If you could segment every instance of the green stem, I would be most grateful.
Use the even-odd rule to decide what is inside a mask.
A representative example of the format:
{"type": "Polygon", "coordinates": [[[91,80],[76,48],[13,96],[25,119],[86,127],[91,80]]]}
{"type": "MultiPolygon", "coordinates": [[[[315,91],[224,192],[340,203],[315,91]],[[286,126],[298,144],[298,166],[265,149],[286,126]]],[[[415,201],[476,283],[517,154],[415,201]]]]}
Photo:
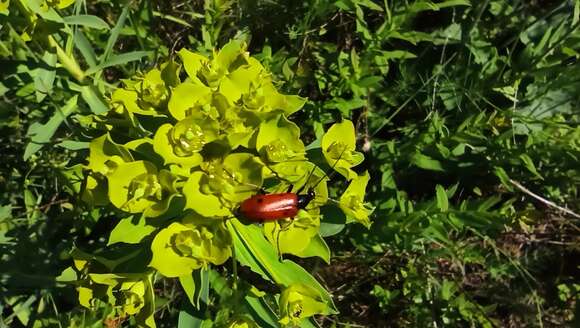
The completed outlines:
{"type": "MultiPolygon", "coordinates": [[[[232,241],[232,260],[233,278],[232,290],[233,288],[235,294],[236,293],[238,292],[237,284],[238,286],[238,281],[239,277],[238,276],[237,263],[235,247],[235,245],[232,241]]],[[[232,239],[233,241],[233,236],[232,239]]]]}
{"type": "Polygon", "coordinates": [[[74,58],[70,56],[63,50],[55,39],[50,35],[47,38],[47,39],[50,46],[56,49],[57,57],[60,63],[79,83],[83,82],[85,78],[85,74],[78,64],[74,58]]]}

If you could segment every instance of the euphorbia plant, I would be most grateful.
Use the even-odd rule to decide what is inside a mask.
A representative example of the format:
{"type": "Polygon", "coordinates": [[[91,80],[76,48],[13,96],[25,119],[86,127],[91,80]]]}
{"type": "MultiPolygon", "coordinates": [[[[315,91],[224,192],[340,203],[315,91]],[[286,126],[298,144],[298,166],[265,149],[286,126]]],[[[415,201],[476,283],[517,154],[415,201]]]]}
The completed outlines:
{"type": "MultiPolygon", "coordinates": [[[[74,251],[80,303],[89,308],[100,302],[113,303],[116,316],[133,316],[139,325],[153,326],[154,295],[151,291],[155,278],[178,278],[194,309],[207,300],[200,291],[213,287],[222,304],[218,321],[231,326],[255,326],[252,319],[276,325],[309,325],[312,315],[336,313],[331,296],[309,273],[292,261],[282,259],[283,253],[303,257],[319,256],[328,262],[330,251],[319,233],[322,217],[320,207],[328,202],[327,174],[307,157],[305,144],[300,140],[300,128],[287,117],[302,108],[306,99],[278,92],[268,71],[255,59],[249,56],[242,42],[232,41],[208,58],[184,49],[178,53],[179,61],[170,60],[143,75],[124,81],[124,87],[115,90],[111,95],[109,112],[95,119],[102,132],[91,143],[86,168],[86,183],[82,192],[83,199],[95,207],[112,207],[120,221],[110,235],[108,246],[124,256],[112,259],[106,257],[107,249],[90,255],[79,250],[74,251]],[[295,218],[259,225],[246,222],[236,216],[239,204],[263,188],[267,192],[285,192],[290,186],[295,190],[313,187],[316,197],[295,218]],[[236,265],[243,265],[278,286],[278,292],[264,293],[238,278],[236,265]],[[278,303],[279,313],[264,311],[266,303],[278,303]],[[217,271],[231,257],[232,263],[217,271]]],[[[363,155],[355,151],[355,132],[352,122],[345,119],[331,127],[319,143],[327,165],[352,183],[336,203],[345,212],[346,222],[359,222],[368,226],[371,209],[363,200],[369,174],[358,175],[351,169],[362,162],[363,155]]]]}

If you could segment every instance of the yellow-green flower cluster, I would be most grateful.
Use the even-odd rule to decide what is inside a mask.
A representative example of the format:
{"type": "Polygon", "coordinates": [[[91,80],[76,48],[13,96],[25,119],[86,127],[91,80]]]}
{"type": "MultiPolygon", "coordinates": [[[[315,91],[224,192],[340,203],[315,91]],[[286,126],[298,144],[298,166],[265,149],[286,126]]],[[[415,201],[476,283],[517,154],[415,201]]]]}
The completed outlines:
{"type": "Polygon", "coordinates": [[[152,328],[156,326],[153,316],[155,308],[154,307],[152,280],[152,274],[123,274],[101,273],[89,273],[90,262],[86,260],[75,260],[74,269],[81,278],[76,281],[79,285],[77,289],[79,296],[79,303],[83,306],[91,310],[97,309],[101,301],[112,305],[113,311],[112,316],[117,317],[135,316],[138,323],[142,326],[152,328]]]}
{"type": "MultiPolygon", "coordinates": [[[[166,277],[179,277],[181,282],[190,279],[193,271],[224,263],[232,254],[232,237],[224,221],[235,216],[240,203],[258,192],[267,179],[270,192],[283,192],[293,185],[293,191],[314,189],[315,197],[304,211],[300,211],[294,220],[265,224],[262,237],[280,252],[304,257],[315,256],[318,249],[327,249],[320,235],[320,207],[328,201],[327,178],[325,172],[307,159],[305,145],[300,139],[300,128],[287,118],[304,105],[306,99],[293,95],[284,95],[278,92],[268,71],[255,59],[249,56],[244,42],[232,41],[208,57],[185,50],[179,52],[179,62],[170,61],[135,78],[128,80],[111,94],[109,112],[94,121],[103,129],[91,142],[86,167],[87,173],[82,194],[84,200],[94,206],[112,205],[124,219],[123,226],[140,229],[140,238],[132,237],[126,243],[150,243],[151,256],[148,266],[166,277]]],[[[371,210],[363,201],[368,175],[360,177],[351,169],[363,160],[363,155],[355,151],[355,132],[352,122],[345,120],[331,127],[321,140],[322,153],[331,167],[350,181],[351,185],[340,200],[340,206],[349,219],[368,225],[371,210]]],[[[145,280],[132,281],[126,277],[86,275],[85,285],[79,289],[81,300],[88,307],[94,299],[106,299],[121,307],[124,314],[130,315],[142,312],[144,294],[150,287],[145,280]],[[105,296],[95,297],[95,291],[105,288],[105,296]]],[[[281,300],[290,304],[283,309],[286,324],[327,310],[328,303],[318,307],[315,295],[305,287],[293,286],[283,293],[281,300]],[[299,315],[293,308],[307,304],[299,315]]],[[[114,243],[125,242],[120,239],[123,234],[115,231],[114,243]]],[[[249,326],[253,323],[241,320],[232,326],[249,326]]]]}
{"type": "Polygon", "coordinates": [[[289,286],[282,291],[279,302],[280,319],[279,322],[283,325],[291,325],[296,327],[300,327],[303,320],[312,316],[315,314],[329,314],[328,307],[323,299],[319,298],[319,293],[313,288],[304,284],[296,284],[289,286]]]}
{"type": "Polygon", "coordinates": [[[230,248],[231,240],[229,233],[222,224],[211,224],[207,225],[199,224],[189,224],[185,225],[180,223],[175,222],[158,233],[152,243],[151,248],[153,252],[153,256],[150,265],[155,268],[162,274],[167,277],[178,277],[190,274],[193,270],[208,266],[209,263],[218,265],[223,263],[231,256],[231,252],[230,248]]]}

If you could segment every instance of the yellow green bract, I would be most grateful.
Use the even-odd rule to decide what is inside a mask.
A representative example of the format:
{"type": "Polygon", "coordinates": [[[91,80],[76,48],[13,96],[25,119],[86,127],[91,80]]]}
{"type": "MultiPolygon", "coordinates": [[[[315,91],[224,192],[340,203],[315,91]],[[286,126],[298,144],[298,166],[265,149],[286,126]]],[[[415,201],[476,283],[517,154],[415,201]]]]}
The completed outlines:
{"type": "MultiPolygon", "coordinates": [[[[323,217],[319,208],[329,200],[327,184],[329,179],[321,168],[308,160],[300,129],[288,116],[301,109],[307,100],[295,95],[283,95],[274,86],[271,74],[255,59],[250,57],[243,42],[232,41],[208,57],[184,49],[178,52],[179,62],[171,60],[139,76],[123,81],[123,86],[111,92],[109,112],[93,119],[94,126],[102,128],[90,144],[85,168],[86,176],[81,198],[96,208],[110,204],[120,222],[111,234],[109,245],[143,245],[144,250],[131,252],[114,261],[87,255],[73,255],[83,284],[78,289],[81,303],[88,308],[99,299],[116,305],[122,315],[142,316],[140,325],[153,326],[152,317],[141,314],[150,312],[153,303],[149,275],[127,276],[114,274],[119,263],[138,258],[147,272],[157,272],[166,277],[178,277],[191,299],[195,293],[194,275],[227,261],[233,254],[233,231],[226,229],[226,221],[237,215],[240,204],[266,186],[266,192],[287,192],[289,185],[293,186],[292,192],[314,190],[315,197],[295,218],[265,224],[262,229],[253,229],[258,235],[239,250],[238,261],[257,272],[263,269],[246,262],[249,253],[262,261],[277,261],[280,254],[291,254],[301,257],[318,256],[328,261],[328,248],[319,233],[323,217]],[[99,272],[89,272],[93,262],[98,262],[99,272]],[[253,254],[267,250],[269,255],[253,254]]],[[[360,177],[351,169],[363,160],[363,155],[355,151],[355,133],[353,123],[346,120],[331,126],[321,141],[322,153],[327,165],[352,182],[340,201],[340,206],[351,220],[369,226],[369,211],[362,201],[368,176],[360,177]]],[[[298,284],[286,288],[280,297],[282,324],[295,323],[314,314],[334,311],[331,299],[323,288],[314,289],[298,284]]],[[[255,323],[245,318],[230,321],[230,327],[254,327],[255,323]]],[[[281,265],[296,274],[295,281],[306,281],[307,272],[281,265]]],[[[285,274],[271,272],[276,278],[285,274]]],[[[287,287],[293,279],[282,283],[287,287]]]]}
{"type": "Polygon", "coordinates": [[[153,255],[150,266],[156,269],[162,274],[167,277],[177,277],[190,274],[195,269],[206,267],[210,263],[218,265],[226,261],[231,255],[231,240],[229,234],[222,223],[213,223],[205,225],[185,225],[175,222],[158,233],[152,243],[151,248],[153,255]]]}
{"type": "Polygon", "coordinates": [[[135,316],[140,326],[152,328],[156,327],[153,316],[155,308],[153,302],[153,292],[151,280],[151,275],[125,274],[88,274],[84,280],[80,281],[81,285],[77,288],[79,295],[79,301],[81,305],[89,309],[93,310],[97,308],[99,302],[105,302],[113,305],[114,311],[113,316],[122,317],[129,315],[135,316]]]}
{"type": "Polygon", "coordinates": [[[329,314],[328,306],[326,304],[323,300],[319,298],[319,293],[313,288],[304,284],[294,284],[284,289],[281,294],[279,302],[280,306],[280,315],[281,319],[278,321],[283,325],[289,325],[300,326],[301,321],[316,314],[329,314]]]}
{"type": "Polygon", "coordinates": [[[360,153],[355,151],[356,141],[354,126],[352,122],[348,120],[343,120],[342,122],[333,125],[322,138],[322,151],[327,161],[333,165],[335,170],[349,180],[353,179],[358,175],[351,168],[359,164],[364,160],[364,156],[360,153]]]}
{"type": "Polygon", "coordinates": [[[365,172],[362,176],[358,176],[352,180],[346,190],[340,198],[339,203],[341,208],[347,216],[350,221],[355,221],[369,227],[371,223],[369,217],[374,209],[370,204],[364,202],[364,198],[366,187],[370,178],[368,172],[365,172]]]}

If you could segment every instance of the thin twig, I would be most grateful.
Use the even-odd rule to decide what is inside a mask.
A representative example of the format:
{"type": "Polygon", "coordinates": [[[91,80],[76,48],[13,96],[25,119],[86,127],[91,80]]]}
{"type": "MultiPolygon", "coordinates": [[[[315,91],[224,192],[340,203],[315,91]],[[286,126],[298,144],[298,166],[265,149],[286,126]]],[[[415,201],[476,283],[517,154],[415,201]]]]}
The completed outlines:
{"type": "Polygon", "coordinates": [[[518,182],[511,179],[509,181],[517,188],[521,191],[529,195],[545,204],[549,206],[557,209],[563,212],[580,219],[580,215],[564,207],[558,205],[553,202],[542,197],[532,192],[518,182]]]}

